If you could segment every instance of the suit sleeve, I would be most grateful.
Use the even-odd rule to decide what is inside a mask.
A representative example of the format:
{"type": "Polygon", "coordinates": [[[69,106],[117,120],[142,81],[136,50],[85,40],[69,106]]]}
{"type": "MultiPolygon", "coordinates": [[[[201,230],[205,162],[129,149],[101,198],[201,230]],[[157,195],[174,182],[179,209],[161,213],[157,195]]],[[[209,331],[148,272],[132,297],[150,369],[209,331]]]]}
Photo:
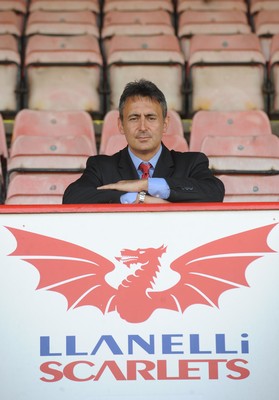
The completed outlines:
{"type": "Polygon", "coordinates": [[[125,192],[113,190],[97,190],[97,187],[120,180],[120,177],[115,173],[114,177],[114,168],[109,164],[103,163],[99,164],[98,157],[89,157],[86,167],[81,177],[67,187],[63,196],[63,204],[121,204],[120,198],[125,192]],[[111,169],[110,173],[106,173],[105,168],[111,169]],[[104,177],[110,176],[109,181],[104,177]]]}
{"type": "Polygon", "coordinates": [[[165,178],[170,188],[170,195],[167,200],[171,202],[222,202],[224,197],[225,191],[224,186],[221,180],[214,176],[212,172],[209,168],[209,161],[205,154],[197,152],[198,153],[188,153],[188,157],[186,161],[183,154],[176,160],[175,172],[171,177],[165,178]]]}

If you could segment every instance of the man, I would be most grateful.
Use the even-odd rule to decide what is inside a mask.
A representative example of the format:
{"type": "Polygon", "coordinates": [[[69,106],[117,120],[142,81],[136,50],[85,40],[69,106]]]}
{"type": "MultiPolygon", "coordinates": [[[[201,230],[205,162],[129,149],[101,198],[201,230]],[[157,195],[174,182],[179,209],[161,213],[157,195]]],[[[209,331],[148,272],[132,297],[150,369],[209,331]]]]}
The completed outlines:
{"type": "Polygon", "coordinates": [[[162,136],[168,127],[167,106],[164,94],[151,82],[142,79],[127,84],[120,98],[118,127],[121,134],[125,135],[128,145],[122,150],[111,156],[101,155],[89,157],[85,171],[79,179],[68,186],[63,197],[63,203],[74,204],[117,203],[135,204],[140,203],[193,202],[222,202],[224,195],[224,187],[222,182],[214,176],[208,166],[208,159],[203,153],[195,152],[188,152],[182,153],[167,149],[162,142],[162,136]]]}

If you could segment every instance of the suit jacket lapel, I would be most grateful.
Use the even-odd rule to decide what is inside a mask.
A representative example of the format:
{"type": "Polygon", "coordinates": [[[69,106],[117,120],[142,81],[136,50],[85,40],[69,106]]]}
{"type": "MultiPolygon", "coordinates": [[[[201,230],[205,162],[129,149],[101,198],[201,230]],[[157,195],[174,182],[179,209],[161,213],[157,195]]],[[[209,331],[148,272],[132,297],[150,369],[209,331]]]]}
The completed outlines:
{"type": "Polygon", "coordinates": [[[128,147],[126,147],[121,151],[120,152],[120,157],[118,167],[119,165],[119,172],[123,180],[127,180],[138,179],[138,174],[136,170],[128,152],[128,147]]]}
{"type": "Polygon", "coordinates": [[[159,158],[154,171],[153,177],[168,177],[172,175],[174,168],[174,164],[173,159],[170,152],[163,143],[162,146],[162,152],[159,158]]]}
{"type": "MultiPolygon", "coordinates": [[[[156,165],[153,176],[156,177],[168,177],[172,175],[174,168],[174,164],[173,159],[170,152],[163,143],[162,146],[162,152],[160,156],[156,165]]],[[[120,152],[119,167],[119,172],[123,180],[138,179],[138,174],[136,169],[129,155],[128,151],[128,147],[126,147],[120,152]]]]}

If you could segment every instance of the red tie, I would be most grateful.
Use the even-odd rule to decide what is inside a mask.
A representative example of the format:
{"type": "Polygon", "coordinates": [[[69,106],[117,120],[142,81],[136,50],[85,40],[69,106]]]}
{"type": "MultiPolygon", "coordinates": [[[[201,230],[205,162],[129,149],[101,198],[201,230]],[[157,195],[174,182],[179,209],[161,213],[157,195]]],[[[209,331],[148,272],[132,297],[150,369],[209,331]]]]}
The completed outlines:
{"type": "Polygon", "coordinates": [[[142,171],[142,175],[141,179],[146,179],[150,177],[149,173],[150,167],[151,169],[151,164],[149,163],[143,163],[143,162],[139,165],[139,169],[142,171]]]}

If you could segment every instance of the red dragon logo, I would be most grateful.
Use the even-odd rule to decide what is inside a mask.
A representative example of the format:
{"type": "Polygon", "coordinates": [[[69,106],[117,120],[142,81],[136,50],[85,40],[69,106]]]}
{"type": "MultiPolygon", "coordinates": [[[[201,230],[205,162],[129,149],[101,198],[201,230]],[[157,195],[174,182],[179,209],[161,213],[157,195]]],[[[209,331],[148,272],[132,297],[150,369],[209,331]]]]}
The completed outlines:
{"type": "Polygon", "coordinates": [[[180,276],[178,282],[165,290],[157,291],[153,289],[153,281],[161,271],[160,259],[167,250],[165,246],[133,250],[125,249],[121,251],[121,256],[115,258],[124,264],[130,272],[132,266],[138,267],[122,281],[117,288],[109,284],[106,276],[115,269],[115,265],[108,259],[86,248],[61,240],[38,234],[14,228],[6,228],[13,234],[17,241],[17,249],[9,255],[16,256],[36,267],[40,275],[40,279],[37,289],[44,289],[54,291],[64,295],[68,302],[68,309],[89,305],[97,307],[104,313],[117,311],[122,319],[135,324],[147,320],[156,309],[160,308],[183,312],[191,305],[198,304],[218,307],[218,301],[221,294],[225,291],[243,286],[249,286],[245,277],[246,270],[250,263],[267,254],[276,253],[267,245],[267,236],[276,224],[272,224],[219,239],[205,244],[182,255],[170,264],[170,268],[180,276]]]}

